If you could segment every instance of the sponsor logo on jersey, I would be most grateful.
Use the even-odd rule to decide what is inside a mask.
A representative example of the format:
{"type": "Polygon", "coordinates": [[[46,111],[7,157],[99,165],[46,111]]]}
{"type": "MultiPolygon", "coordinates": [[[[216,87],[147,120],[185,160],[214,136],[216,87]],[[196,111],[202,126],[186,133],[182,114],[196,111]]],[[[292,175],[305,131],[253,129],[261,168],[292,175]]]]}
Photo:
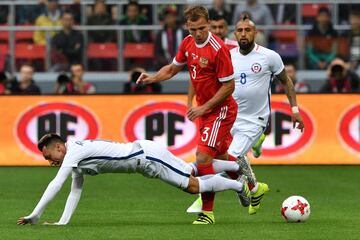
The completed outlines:
{"type": "Polygon", "coordinates": [[[262,67],[259,63],[255,63],[251,66],[251,70],[255,73],[259,73],[261,71],[262,67]]]}
{"type": "Polygon", "coordinates": [[[72,103],[58,102],[48,103],[44,102],[30,108],[22,113],[20,117],[18,118],[15,131],[18,141],[25,150],[31,154],[39,155],[41,154],[37,148],[37,142],[45,133],[55,132],[61,135],[66,140],[76,139],[76,140],[97,138],[99,133],[99,125],[93,113],[81,106],[72,103]]]}
{"type": "Polygon", "coordinates": [[[355,151],[355,153],[359,154],[360,150],[360,104],[357,104],[346,111],[344,115],[342,117],[340,121],[339,128],[339,132],[344,144],[353,151],[355,151]]]}
{"type": "Polygon", "coordinates": [[[200,67],[204,68],[208,65],[208,61],[209,62],[207,58],[203,57],[200,57],[199,63],[200,67]]]}
{"type": "Polygon", "coordinates": [[[138,139],[146,139],[155,141],[167,147],[174,155],[183,155],[193,150],[197,145],[197,139],[199,138],[199,134],[196,123],[189,121],[186,116],[187,108],[185,104],[177,102],[161,102],[147,103],[130,113],[130,115],[126,118],[124,126],[125,137],[130,141],[134,141],[138,139]]]}
{"type": "Polygon", "coordinates": [[[275,101],[271,103],[272,112],[271,113],[269,125],[266,131],[267,136],[263,144],[262,153],[262,157],[287,157],[294,154],[301,152],[308,146],[313,138],[314,134],[314,123],[311,116],[304,109],[300,109],[301,116],[302,116],[305,127],[304,131],[302,133],[298,128],[293,128],[291,108],[288,103],[275,101]]]}

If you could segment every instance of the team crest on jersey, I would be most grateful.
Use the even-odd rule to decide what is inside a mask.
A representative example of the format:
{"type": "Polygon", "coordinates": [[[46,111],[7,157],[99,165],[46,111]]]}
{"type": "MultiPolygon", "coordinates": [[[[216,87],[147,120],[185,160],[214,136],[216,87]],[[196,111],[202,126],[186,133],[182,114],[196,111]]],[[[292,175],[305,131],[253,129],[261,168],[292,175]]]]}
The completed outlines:
{"type": "Polygon", "coordinates": [[[199,61],[199,63],[200,67],[204,68],[208,65],[208,61],[209,62],[207,58],[201,57],[199,61]]]}
{"type": "Polygon", "coordinates": [[[251,70],[255,73],[259,73],[261,71],[262,67],[259,63],[255,63],[251,66],[251,70]]]}

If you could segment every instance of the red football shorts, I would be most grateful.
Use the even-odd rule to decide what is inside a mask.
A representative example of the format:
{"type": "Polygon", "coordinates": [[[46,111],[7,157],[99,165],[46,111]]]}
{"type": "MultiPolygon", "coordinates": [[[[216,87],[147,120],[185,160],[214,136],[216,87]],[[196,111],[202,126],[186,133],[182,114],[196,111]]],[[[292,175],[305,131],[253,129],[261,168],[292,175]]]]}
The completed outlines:
{"type": "Polygon", "coordinates": [[[220,155],[225,154],[232,141],[232,136],[230,132],[237,115],[237,107],[231,106],[223,106],[217,111],[205,115],[201,118],[199,122],[200,138],[198,144],[198,151],[209,154],[214,157],[220,155]]]}

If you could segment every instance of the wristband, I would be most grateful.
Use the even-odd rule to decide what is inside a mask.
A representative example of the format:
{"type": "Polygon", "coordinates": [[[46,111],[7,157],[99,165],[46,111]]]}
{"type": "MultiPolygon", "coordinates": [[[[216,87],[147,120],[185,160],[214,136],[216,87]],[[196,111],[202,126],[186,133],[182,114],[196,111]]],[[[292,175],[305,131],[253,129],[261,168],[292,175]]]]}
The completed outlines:
{"type": "Polygon", "coordinates": [[[293,114],[299,113],[299,109],[298,106],[293,106],[291,109],[293,114]]]}

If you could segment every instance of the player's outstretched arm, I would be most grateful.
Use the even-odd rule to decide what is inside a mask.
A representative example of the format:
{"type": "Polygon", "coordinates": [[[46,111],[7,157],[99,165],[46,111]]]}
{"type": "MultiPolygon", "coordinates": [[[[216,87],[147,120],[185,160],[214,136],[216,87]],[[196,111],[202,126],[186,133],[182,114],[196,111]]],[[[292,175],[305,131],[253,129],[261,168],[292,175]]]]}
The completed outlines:
{"type": "Polygon", "coordinates": [[[67,177],[69,176],[72,170],[72,168],[68,167],[64,168],[60,168],[56,176],[49,184],[43,195],[35,208],[31,214],[27,216],[19,218],[19,219],[16,224],[23,225],[28,224],[28,223],[32,224],[36,224],[41,216],[46,207],[49,203],[56,195],[60,190],[67,177]]]}
{"type": "Polygon", "coordinates": [[[83,185],[84,179],[83,175],[73,172],[72,179],[71,191],[67,199],[66,205],[65,206],[64,211],[60,219],[57,223],[53,223],[56,225],[66,225],[70,220],[77,206],[81,196],[83,185]]]}
{"type": "Polygon", "coordinates": [[[303,131],[304,127],[303,119],[302,118],[299,111],[298,106],[297,108],[296,94],[293,82],[287,75],[284,69],[277,77],[285,87],[285,92],[287,96],[289,102],[292,108],[292,116],[293,126],[294,128],[297,122],[298,124],[297,128],[303,131]]]}
{"type": "Polygon", "coordinates": [[[182,70],[183,66],[178,66],[172,63],[161,68],[157,73],[153,75],[149,75],[148,73],[142,73],[139,77],[136,82],[138,84],[144,83],[145,84],[149,84],[153,83],[167,80],[171,78],[175,75],[180,71],[182,70]]]}

